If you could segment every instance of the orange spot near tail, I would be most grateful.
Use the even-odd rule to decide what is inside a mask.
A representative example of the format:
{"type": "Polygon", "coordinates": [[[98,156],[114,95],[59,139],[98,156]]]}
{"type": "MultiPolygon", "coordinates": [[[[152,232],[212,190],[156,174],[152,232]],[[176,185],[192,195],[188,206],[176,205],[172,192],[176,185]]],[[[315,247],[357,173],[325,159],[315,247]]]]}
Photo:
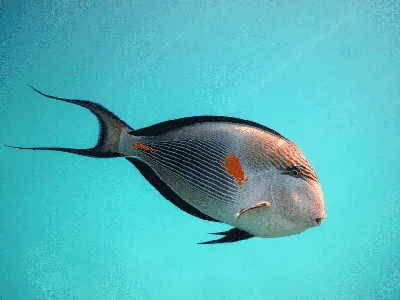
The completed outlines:
{"type": "Polygon", "coordinates": [[[155,153],[155,150],[145,145],[141,144],[134,144],[134,148],[142,150],[152,152],[150,153],[155,153]]]}
{"type": "Polygon", "coordinates": [[[238,156],[231,154],[226,158],[225,163],[225,167],[226,169],[234,179],[235,179],[239,186],[242,186],[244,182],[246,182],[248,179],[245,175],[244,171],[240,163],[238,156]]]}
{"type": "Polygon", "coordinates": [[[114,137],[111,139],[111,143],[113,144],[117,144],[118,140],[119,142],[120,135],[125,126],[123,125],[125,124],[119,124],[119,123],[115,125],[116,132],[114,137]]]}

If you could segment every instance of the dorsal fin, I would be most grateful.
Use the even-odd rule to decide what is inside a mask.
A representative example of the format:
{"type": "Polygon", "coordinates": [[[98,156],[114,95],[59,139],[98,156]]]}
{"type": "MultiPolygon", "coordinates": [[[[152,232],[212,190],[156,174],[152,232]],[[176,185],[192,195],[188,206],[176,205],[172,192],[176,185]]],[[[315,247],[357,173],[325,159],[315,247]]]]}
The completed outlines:
{"type": "Polygon", "coordinates": [[[182,127],[200,123],[214,122],[218,122],[233,123],[241,125],[245,125],[260,129],[287,140],[287,139],[277,132],[267,127],[255,122],[232,117],[222,116],[193,116],[195,117],[190,117],[171,120],[163,122],[143,128],[132,131],[128,133],[138,136],[156,136],[182,127]]]}

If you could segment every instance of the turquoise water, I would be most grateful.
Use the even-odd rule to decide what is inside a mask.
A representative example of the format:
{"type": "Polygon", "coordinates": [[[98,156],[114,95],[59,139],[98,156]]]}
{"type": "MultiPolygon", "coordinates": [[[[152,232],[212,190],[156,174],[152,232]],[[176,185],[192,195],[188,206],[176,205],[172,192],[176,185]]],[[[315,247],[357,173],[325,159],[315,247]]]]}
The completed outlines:
{"type": "Polygon", "coordinates": [[[256,238],[233,244],[203,246],[196,243],[211,239],[207,233],[229,229],[227,225],[202,221],[182,212],[161,196],[126,159],[96,159],[55,152],[22,151],[0,147],[0,299],[241,299],[400,299],[399,210],[400,146],[400,7],[397,1],[187,1],[58,1],[3,1],[0,20],[0,137],[3,144],[30,146],[92,147],[97,140],[98,126],[95,117],[82,108],[42,97],[31,90],[26,83],[55,96],[93,100],[110,109],[136,129],[169,119],[198,115],[227,115],[251,120],[273,128],[296,143],[308,158],[319,176],[325,196],[327,218],[322,225],[295,236],[272,239],[256,238]]]}

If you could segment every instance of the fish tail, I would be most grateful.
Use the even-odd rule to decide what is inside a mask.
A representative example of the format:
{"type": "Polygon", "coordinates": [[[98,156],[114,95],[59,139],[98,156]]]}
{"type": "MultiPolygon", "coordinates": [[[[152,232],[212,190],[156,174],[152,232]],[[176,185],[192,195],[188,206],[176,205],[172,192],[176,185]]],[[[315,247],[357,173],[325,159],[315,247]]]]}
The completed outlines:
{"type": "Polygon", "coordinates": [[[97,144],[94,147],[86,149],[79,149],[55,147],[18,147],[5,145],[8,147],[26,150],[48,150],[65,152],[92,157],[104,157],[102,158],[124,156],[119,150],[119,141],[122,130],[132,131],[133,129],[111,112],[99,104],[90,101],[67,99],[48,95],[40,91],[29,85],[36,92],[48,98],[76,104],[89,110],[96,116],[99,122],[100,128],[99,136],[97,144]]]}

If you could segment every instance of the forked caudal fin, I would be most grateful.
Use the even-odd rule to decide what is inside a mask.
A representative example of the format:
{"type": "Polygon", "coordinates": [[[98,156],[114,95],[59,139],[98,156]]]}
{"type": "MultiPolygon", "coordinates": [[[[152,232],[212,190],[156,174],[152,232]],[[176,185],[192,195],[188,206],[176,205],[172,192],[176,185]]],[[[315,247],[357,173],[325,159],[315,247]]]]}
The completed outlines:
{"type": "Polygon", "coordinates": [[[119,152],[118,144],[121,131],[125,128],[128,130],[132,131],[133,129],[111,112],[99,104],[90,101],[67,99],[48,95],[40,91],[29,85],[36,92],[48,98],[64,101],[78,105],[88,109],[97,117],[100,125],[100,131],[98,141],[95,147],[87,149],[78,149],[55,147],[21,147],[7,146],[12,148],[32,150],[49,150],[65,152],[87,156],[92,157],[101,157],[105,158],[122,156],[119,152]]]}

